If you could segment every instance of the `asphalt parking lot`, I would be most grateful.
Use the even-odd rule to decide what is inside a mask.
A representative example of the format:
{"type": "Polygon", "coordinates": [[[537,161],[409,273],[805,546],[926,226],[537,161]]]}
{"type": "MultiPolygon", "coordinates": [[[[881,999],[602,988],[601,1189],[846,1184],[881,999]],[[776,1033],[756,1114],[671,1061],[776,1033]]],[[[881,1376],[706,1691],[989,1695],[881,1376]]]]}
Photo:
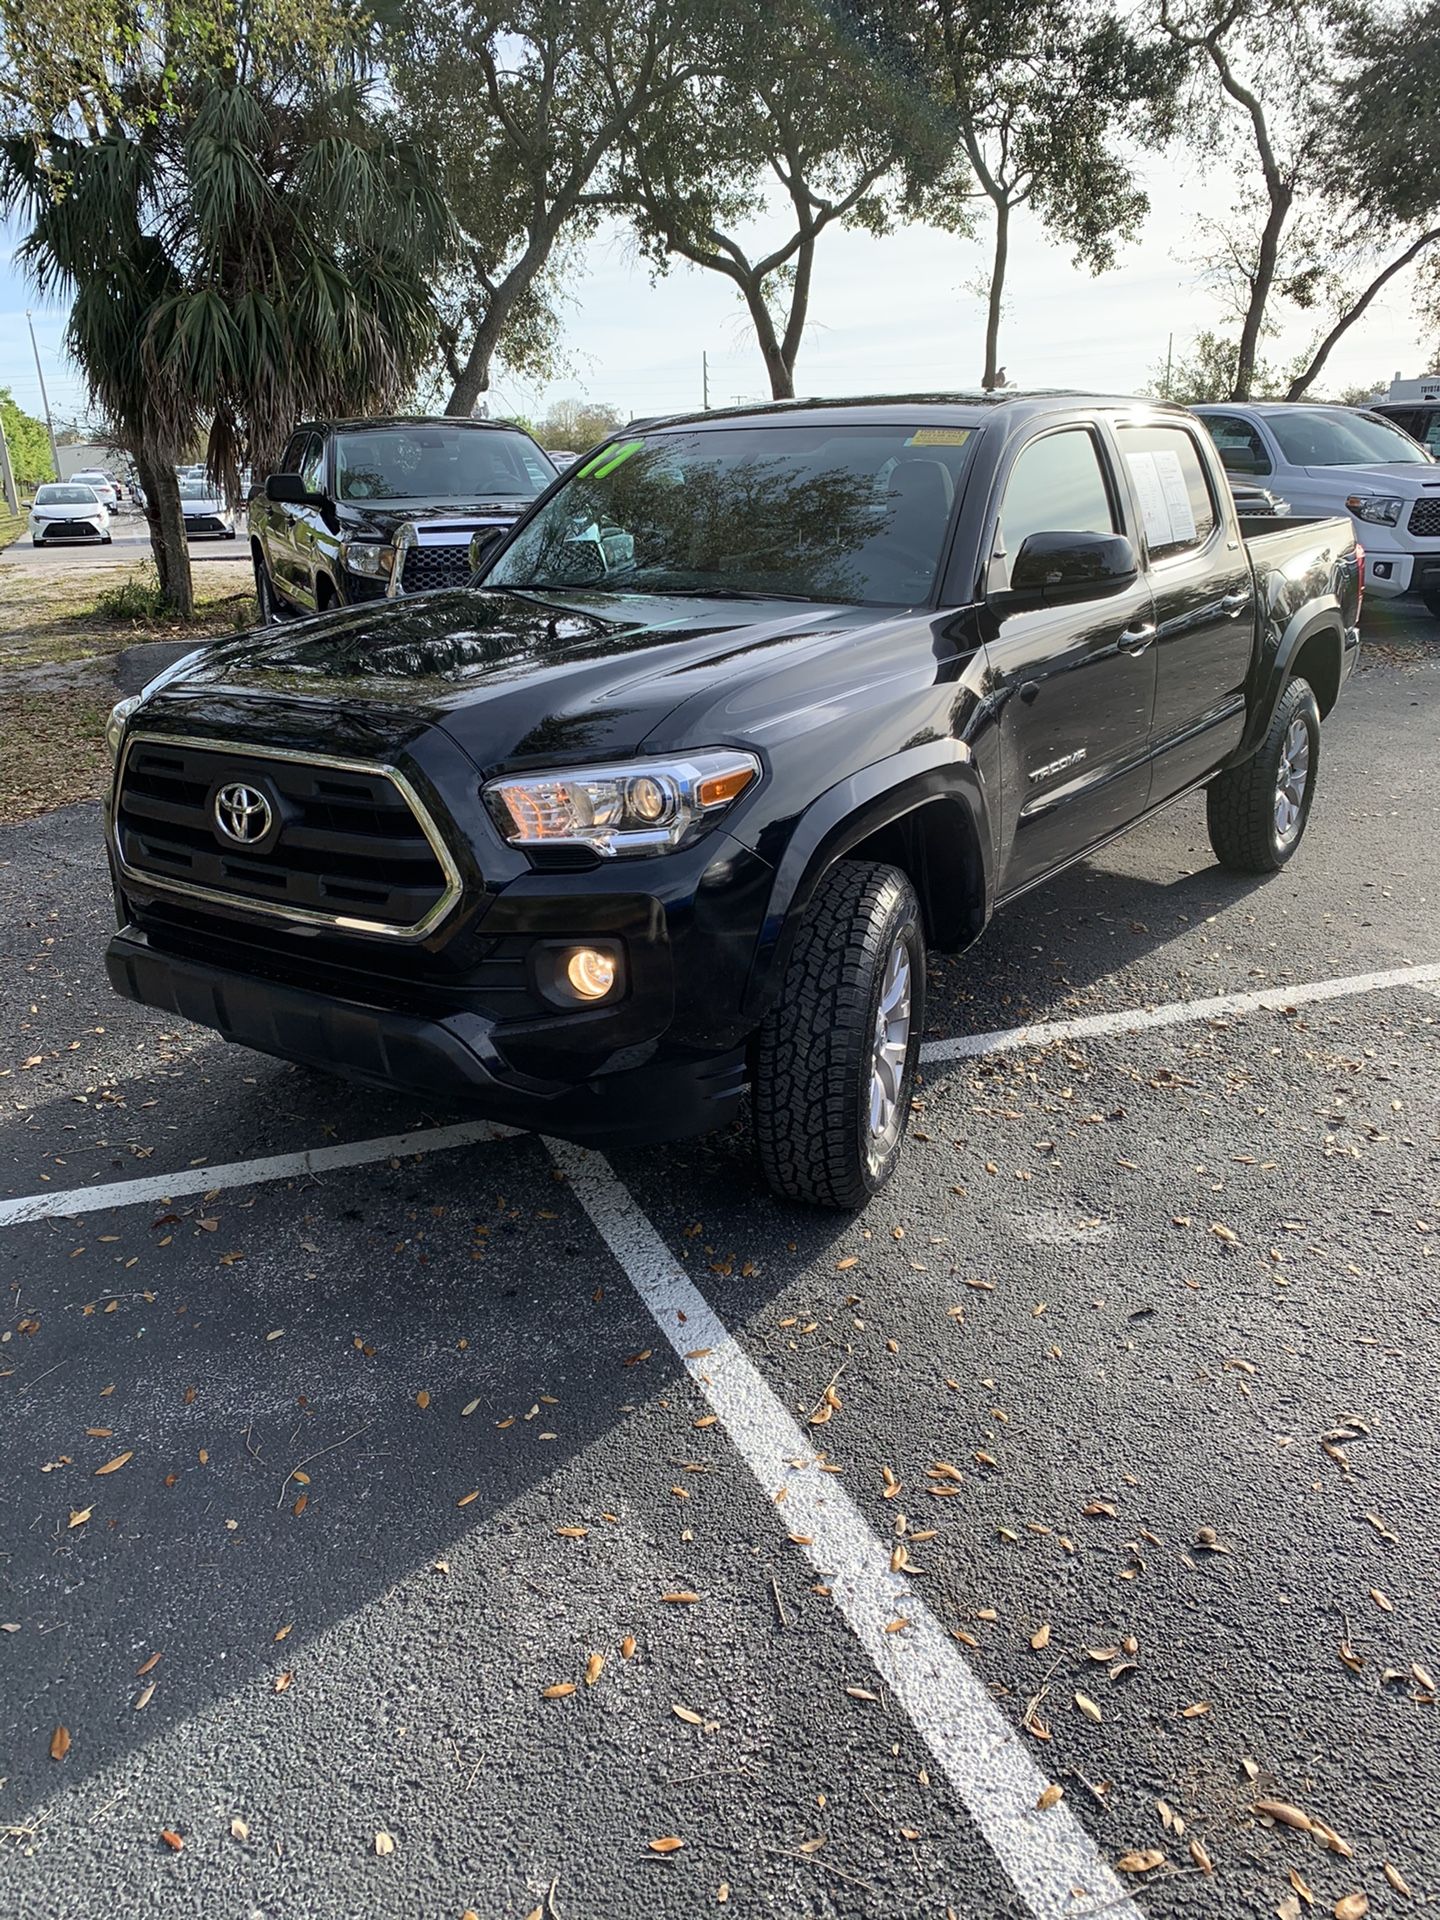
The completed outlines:
{"type": "Polygon", "coordinates": [[[1212,865],[1199,802],[1186,802],[1009,911],[971,954],[934,963],[924,1087],[900,1177],[856,1220],[786,1208],[760,1189],[744,1132],[606,1159],[353,1088],[244,1052],[108,996],[101,960],[109,919],[97,809],[75,807],[0,833],[0,1374],[7,1461],[0,1532],[0,1900],[23,1920],[129,1915],[244,1920],[681,1916],[1193,1916],[1411,1912],[1440,1900],[1435,1410],[1440,1389],[1440,666],[1415,654],[1367,665],[1324,733],[1320,800],[1297,863],[1261,884],[1212,865]]]}

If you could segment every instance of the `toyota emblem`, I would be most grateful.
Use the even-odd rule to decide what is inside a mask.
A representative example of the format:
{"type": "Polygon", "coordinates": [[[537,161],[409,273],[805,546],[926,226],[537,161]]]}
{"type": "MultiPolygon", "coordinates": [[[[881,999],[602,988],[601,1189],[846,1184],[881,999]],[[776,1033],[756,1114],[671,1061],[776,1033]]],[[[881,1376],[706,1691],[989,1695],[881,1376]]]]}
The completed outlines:
{"type": "Polygon", "coordinates": [[[263,840],[270,831],[273,821],[272,807],[265,795],[255,788],[239,782],[222,785],[215,794],[212,810],[217,830],[225,838],[240,845],[251,846],[263,840]]]}

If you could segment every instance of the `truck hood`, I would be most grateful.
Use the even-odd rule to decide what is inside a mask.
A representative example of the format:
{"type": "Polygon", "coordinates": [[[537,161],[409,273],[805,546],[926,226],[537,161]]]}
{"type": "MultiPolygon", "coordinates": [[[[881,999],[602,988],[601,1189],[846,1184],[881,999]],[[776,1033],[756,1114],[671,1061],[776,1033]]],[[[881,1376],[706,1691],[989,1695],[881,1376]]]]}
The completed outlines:
{"type": "Polygon", "coordinates": [[[701,687],[769,672],[875,622],[876,610],[827,604],[568,592],[562,598],[469,588],[444,590],[321,614],[210,646],[145,702],[145,723],[295,749],[372,755],[400,750],[427,727],[440,725],[486,775],[521,767],[632,754],[665,717],[701,687]]]}
{"type": "Polygon", "coordinates": [[[436,533],[450,529],[460,538],[482,526],[512,523],[532,502],[511,495],[485,499],[343,501],[335,506],[337,529],[342,537],[369,537],[385,543],[391,541],[400,527],[407,524],[436,533]]]}
{"type": "Polygon", "coordinates": [[[1424,497],[1427,493],[1440,492],[1440,465],[1408,463],[1378,463],[1362,466],[1321,466],[1302,469],[1310,479],[1332,483],[1338,496],[1367,489],[1409,499],[1424,497]]]}

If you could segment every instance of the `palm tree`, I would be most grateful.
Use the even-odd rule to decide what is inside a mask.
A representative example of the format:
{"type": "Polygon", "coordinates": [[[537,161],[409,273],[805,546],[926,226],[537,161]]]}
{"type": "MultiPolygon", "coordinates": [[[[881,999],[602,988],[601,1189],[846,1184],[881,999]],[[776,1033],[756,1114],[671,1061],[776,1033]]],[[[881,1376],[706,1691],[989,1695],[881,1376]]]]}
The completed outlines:
{"type": "Polygon", "coordinates": [[[296,0],[220,0],[218,32],[194,35],[195,16],[164,0],[144,34],[98,31],[76,45],[76,8],[30,0],[52,42],[29,90],[30,121],[0,141],[0,206],[27,224],[19,254],[41,291],[73,298],[67,342],[99,411],[134,458],[145,490],[155,562],[164,594],[184,614],[193,608],[193,591],[174,466],[198,433],[207,435],[210,472],[234,494],[241,465],[269,466],[296,418],[308,413],[367,413],[395,406],[433,350],[436,329],[430,289],[452,243],[450,222],[424,157],[392,134],[376,98],[377,28],[360,16],[336,37],[334,14],[320,22],[296,0]]]}

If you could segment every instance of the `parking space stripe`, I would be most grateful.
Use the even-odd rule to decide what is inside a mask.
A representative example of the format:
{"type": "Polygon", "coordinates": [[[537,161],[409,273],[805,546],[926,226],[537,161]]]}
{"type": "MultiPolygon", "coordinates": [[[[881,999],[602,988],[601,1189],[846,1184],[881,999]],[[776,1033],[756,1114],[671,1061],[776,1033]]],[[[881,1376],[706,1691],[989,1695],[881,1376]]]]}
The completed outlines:
{"type": "Polygon", "coordinates": [[[271,1182],[515,1137],[512,1130],[484,1120],[238,1162],[212,1165],[103,1185],[46,1192],[0,1201],[0,1228],[51,1217],[71,1217],[210,1191],[271,1182]]]}
{"type": "Polygon", "coordinates": [[[890,1549],[869,1525],[838,1477],[818,1471],[814,1447],[704,1299],[603,1156],[566,1142],[546,1141],[551,1155],[586,1213],[771,1502],[785,1494],[777,1520],[830,1588],[833,1601],[951,1783],[1035,1920],[1073,1920],[1102,1911],[1123,1920],[1140,1920],[1140,1911],[1065,1802],[1041,1813],[1035,1804],[1047,1783],[1012,1726],[909,1580],[890,1568],[890,1549]],[[886,1631],[898,1617],[910,1622],[902,1632],[886,1631]]]}
{"type": "Polygon", "coordinates": [[[1132,1033],[1269,1009],[1284,1009],[1390,989],[1408,987],[1428,990],[1440,982],[1440,962],[1282,987],[1273,987],[1139,1009],[1119,1010],[928,1042],[920,1050],[922,1067],[1019,1048],[1044,1046],[1054,1041],[1132,1033]]]}

